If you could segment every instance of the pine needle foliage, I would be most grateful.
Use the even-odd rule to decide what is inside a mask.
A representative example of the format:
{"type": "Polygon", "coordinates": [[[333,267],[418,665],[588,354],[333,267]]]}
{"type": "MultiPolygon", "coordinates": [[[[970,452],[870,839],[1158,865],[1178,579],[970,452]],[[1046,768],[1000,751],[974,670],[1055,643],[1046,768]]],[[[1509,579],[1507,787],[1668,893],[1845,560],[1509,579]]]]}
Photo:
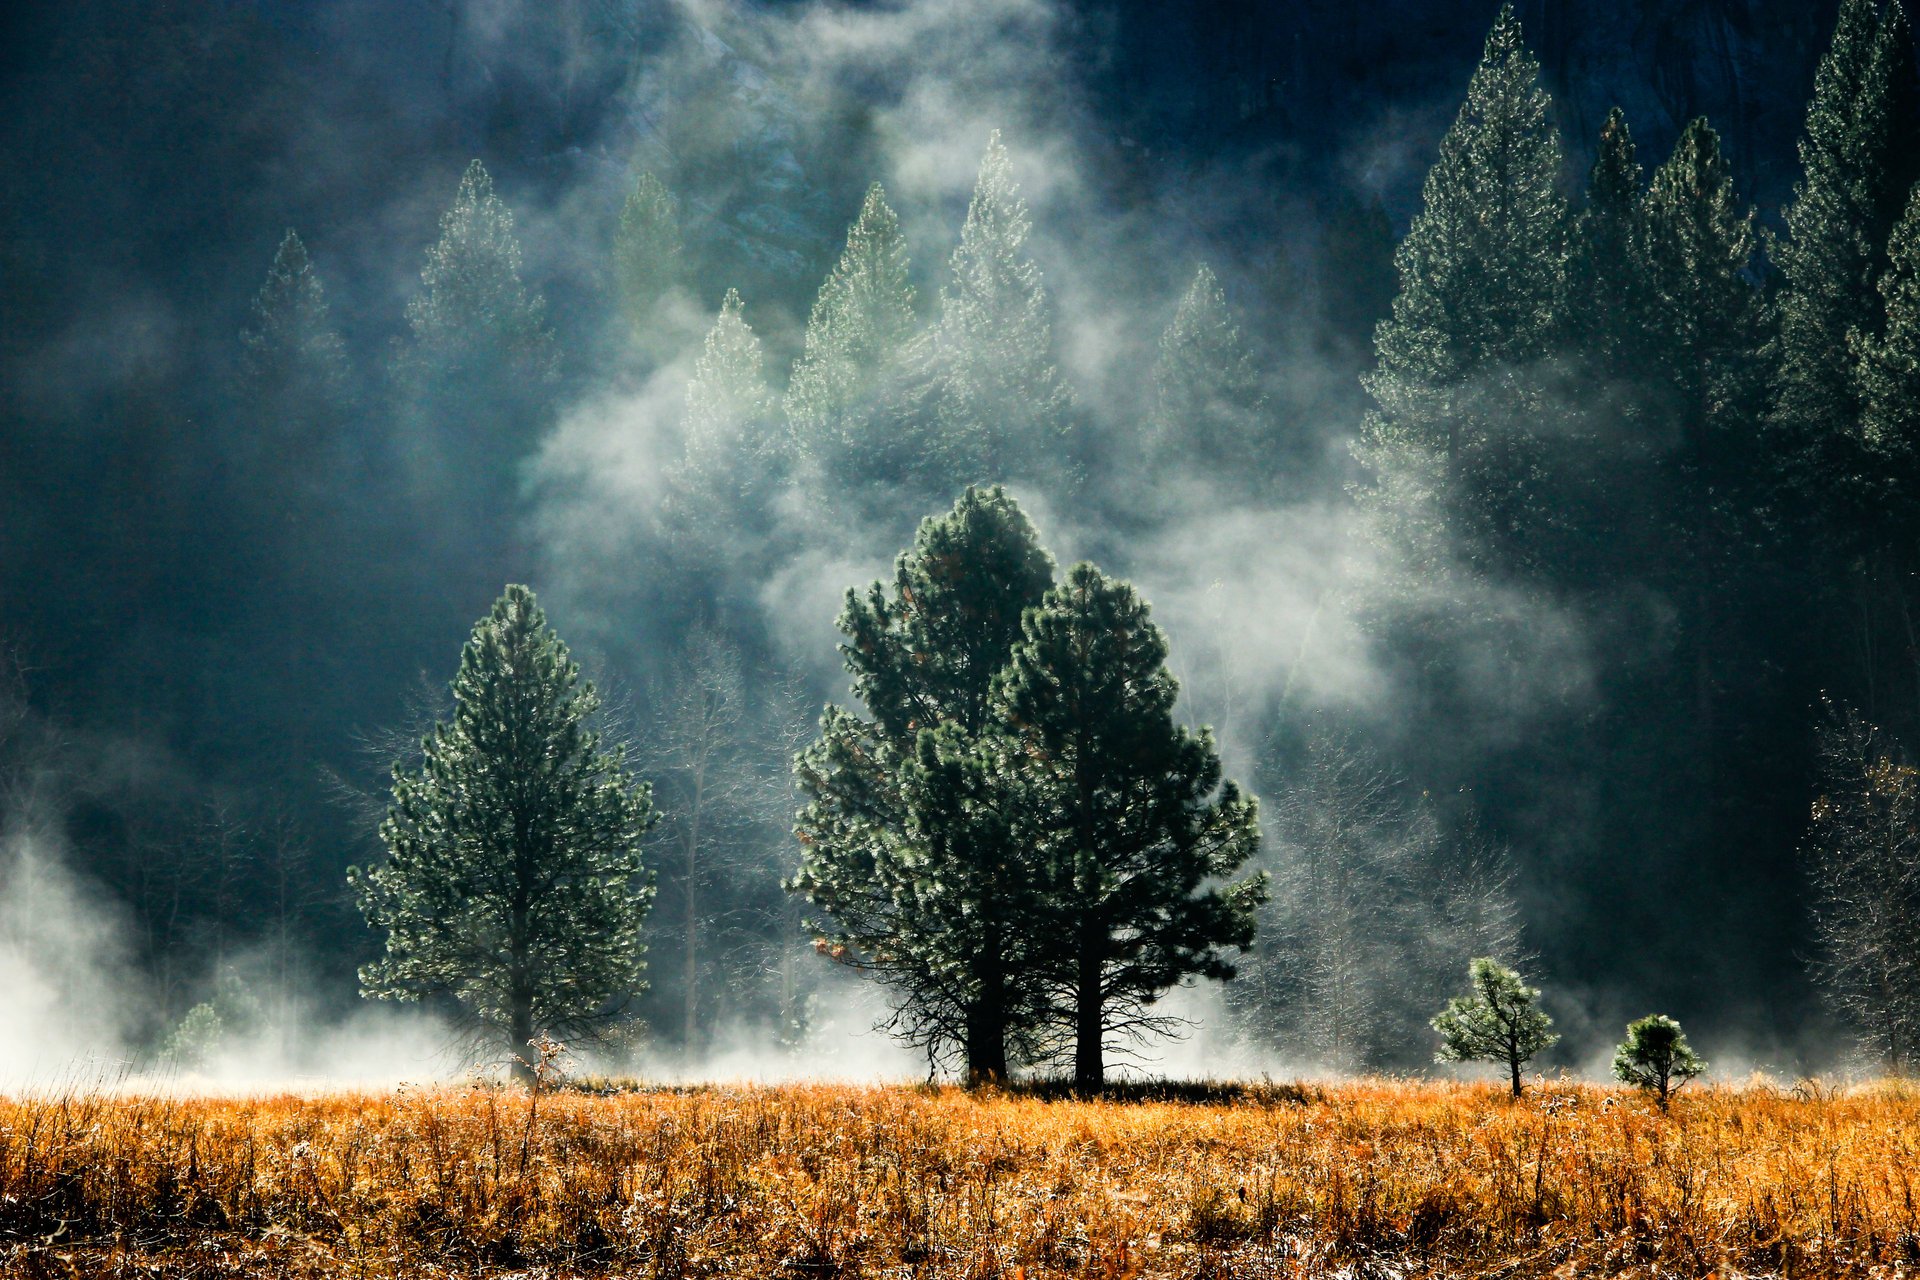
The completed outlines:
{"type": "Polygon", "coordinates": [[[1469,966],[1470,994],[1452,999],[1431,1023],[1442,1039],[1435,1060],[1440,1063],[1483,1061],[1496,1062],[1508,1068],[1512,1096],[1521,1097],[1523,1066],[1560,1039],[1550,1031],[1552,1020],[1537,1007],[1540,990],[1526,985],[1519,973],[1488,956],[1474,959],[1469,966]]]}
{"type": "Polygon", "coordinates": [[[868,971],[894,992],[894,1030],[937,1062],[958,1058],[972,1083],[1002,1079],[1033,1042],[1038,1022],[1033,956],[1044,941],[1031,930],[1039,878],[1028,851],[1014,837],[1014,819],[1026,803],[1005,735],[996,733],[991,714],[995,678],[1010,662],[1024,610],[1038,603],[1052,582],[1053,565],[1024,514],[1003,489],[968,490],[945,516],[928,518],[897,562],[891,589],[876,581],[863,598],[851,590],[837,625],[847,638],[840,648],[863,714],[829,705],[817,738],[794,762],[805,803],[796,822],[803,860],[790,886],[822,913],[806,920],[819,948],[838,960],[868,971]]]}
{"type": "Polygon", "coordinates": [[[644,949],[639,934],[654,891],[638,849],[654,817],[648,788],[626,772],[622,748],[607,749],[593,725],[599,700],[525,586],[509,586],[467,641],[453,685],[453,716],[427,735],[418,765],[395,764],[392,805],[380,831],[389,858],[379,865],[350,871],[349,882],[369,926],[385,934],[383,955],[359,971],[364,996],[403,1001],[451,995],[486,1042],[504,1052],[517,1077],[530,1080],[536,1058],[528,1045],[538,1037],[589,1038],[624,1016],[630,998],[643,989],[644,949]]]}
{"type": "Polygon", "coordinates": [[[1225,884],[1258,849],[1257,802],[1224,777],[1211,734],[1185,729],[1172,717],[1179,686],[1165,666],[1168,643],[1133,587],[1082,563],[1025,615],[1021,639],[997,691],[1025,766],[1027,806],[1018,816],[1046,870],[1046,900],[1037,926],[1051,929],[1058,944],[1050,977],[1078,1088],[1100,1088],[1110,1041],[1157,1027],[1149,1006],[1177,982],[1200,975],[1225,980],[1236,972],[1229,953],[1252,945],[1255,912],[1267,896],[1263,872],[1225,884]]]}

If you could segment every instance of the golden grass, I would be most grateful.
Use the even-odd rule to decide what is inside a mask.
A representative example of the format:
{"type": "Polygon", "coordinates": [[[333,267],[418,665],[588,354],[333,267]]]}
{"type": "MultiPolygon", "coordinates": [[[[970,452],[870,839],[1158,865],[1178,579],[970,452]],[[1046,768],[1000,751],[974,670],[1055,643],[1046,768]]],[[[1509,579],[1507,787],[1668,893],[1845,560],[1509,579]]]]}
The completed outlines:
{"type": "Polygon", "coordinates": [[[1920,1098],[1894,1087],[1783,1092],[1760,1085],[1686,1092],[1665,1117],[1637,1098],[1590,1086],[1551,1087],[1514,1104],[1495,1086],[1369,1081],[1255,1090],[1214,1101],[1083,1101],[899,1087],[804,1086],[542,1096],[532,1117],[526,1094],[490,1088],[251,1099],[84,1096],[0,1099],[0,1274],[26,1276],[918,1277],[976,1280],[1459,1275],[1887,1276],[1920,1273],[1920,1221],[1914,1202],[1920,1098]]]}

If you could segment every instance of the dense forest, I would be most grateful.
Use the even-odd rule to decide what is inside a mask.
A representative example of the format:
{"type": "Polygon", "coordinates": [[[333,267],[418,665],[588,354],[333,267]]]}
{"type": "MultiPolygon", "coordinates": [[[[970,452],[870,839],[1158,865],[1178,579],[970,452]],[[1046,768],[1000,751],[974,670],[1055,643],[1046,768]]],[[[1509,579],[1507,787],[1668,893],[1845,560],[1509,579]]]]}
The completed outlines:
{"type": "Polygon", "coordinates": [[[179,1060],[347,1017],[376,949],[346,871],[379,863],[396,768],[417,769],[469,630],[511,583],[529,583],[599,691],[596,725],[651,789],[646,983],[622,1045],[659,1063],[710,1064],[741,1045],[831,1070],[836,1045],[886,1012],[815,915],[820,761],[848,704],[884,728],[858,630],[969,487],[1005,486],[1066,581],[1163,639],[1167,707],[1259,806],[1251,948],[1180,973],[1212,1068],[1411,1069],[1432,1060],[1428,1020],[1478,955],[1526,962],[1565,1037],[1546,1061],[1594,1071],[1629,1015],[1673,1013],[1719,1066],[1911,1065],[1920,1033],[1920,854],[1907,819],[1920,798],[1920,646],[1913,619],[1920,504],[1920,108],[1913,34],[1898,1],[1709,21],[1708,6],[1650,4],[1612,47],[1572,7],[1434,7],[1395,39],[1310,5],[1284,17],[1208,4],[1156,31],[1160,5],[610,5],[311,11],[199,0],[130,10],[98,0],[22,23],[5,68],[7,192],[0,199],[0,502],[1,1019],[27,1029],[0,1071],[102,1048],[179,1060]],[[1635,62],[1663,32],[1700,56],[1635,62]]]}

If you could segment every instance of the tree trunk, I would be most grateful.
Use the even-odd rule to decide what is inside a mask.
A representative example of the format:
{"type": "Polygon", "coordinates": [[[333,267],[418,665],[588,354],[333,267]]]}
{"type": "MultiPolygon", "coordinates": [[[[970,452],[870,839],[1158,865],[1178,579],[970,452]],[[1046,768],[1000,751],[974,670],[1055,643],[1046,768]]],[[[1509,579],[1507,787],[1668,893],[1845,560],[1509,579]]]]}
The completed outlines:
{"type": "Polygon", "coordinates": [[[1076,1022],[1075,1089],[1091,1091],[1101,1089],[1104,1083],[1103,1037],[1104,1027],[1104,1007],[1102,985],[1103,969],[1099,949],[1083,937],[1078,963],[1076,1022]]]}
{"type": "Polygon", "coordinates": [[[1509,1052],[1509,1060],[1512,1096],[1516,1099],[1522,1097],[1522,1076],[1521,1072],[1522,1064],[1517,1052],[1509,1052]]]}
{"type": "Polygon", "coordinates": [[[967,1087],[1004,1084],[1008,1075],[1005,1041],[1005,1012],[1000,1000],[986,997],[968,1013],[966,1032],[967,1087]]]}
{"type": "Polygon", "coordinates": [[[510,998],[509,1031],[512,1052],[511,1065],[511,1077],[517,1083],[531,1087],[537,1082],[533,1066],[536,1056],[531,1044],[535,1034],[533,1020],[531,992],[522,986],[513,991],[510,998]]]}

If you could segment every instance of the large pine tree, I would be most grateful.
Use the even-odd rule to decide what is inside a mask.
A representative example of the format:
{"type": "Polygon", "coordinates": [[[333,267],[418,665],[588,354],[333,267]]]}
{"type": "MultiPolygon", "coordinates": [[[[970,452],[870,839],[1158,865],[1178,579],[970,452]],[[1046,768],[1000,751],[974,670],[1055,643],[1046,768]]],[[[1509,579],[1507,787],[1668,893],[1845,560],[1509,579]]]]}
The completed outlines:
{"type": "Polygon", "coordinates": [[[1069,1033],[1076,1086],[1099,1088],[1111,1039],[1154,1025],[1149,1006],[1184,977],[1233,977],[1229,951],[1251,945],[1255,911],[1267,896],[1264,873],[1223,885],[1258,849],[1257,803],[1223,778],[1210,733],[1193,734],[1172,717],[1179,686],[1165,667],[1168,644],[1134,589],[1083,562],[1028,615],[999,691],[1006,720],[1018,736],[1023,802],[1017,821],[1046,867],[1048,899],[1042,925],[1053,937],[1049,975],[1058,995],[1057,1015],[1069,1033]]]}
{"type": "Polygon", "coordinates": [[[950,261],[951,282],[942,290],[940,316],[931,341],[933,437],[923,445],[933,487],[950,492],[957,484],[1057,477],[1065,473],[1072,397],[1054,362],[1051,305],[1026,245],[1032,224],[1013,177],[1010,157],[996,130],[988,140],[960,240],[950,261]]]}
{"type": "Polygon", "coordinates": [[[1781,275],[1770,419],[1788,481],[1813,519],[1845,543],[1854,541],[1853,520],[1873,499],[1872,463],[1861,447],[1862,394],[1849,350],[1849,335],[1875,340],[1885,327],[1885,301],[1877,285],[1887,265],[1887,244],[1913,181],[1920,176],[1920,148],[1913,144],[1917,125],[1913,36],[1900,0],[1880,11],[1879,0],[1842,0],[1832,44],[1819,63],[1800,152],[1804,173],[1785,214],[1789,234],[1773,247],[1772,258],[1781,275]]]}
{"type": "Polygon", "coordinates": [[[620,749],[606,750],[592,724],[600,702],[526,587],[509,586],[467,641],[453,685],[454,714],[426,737],[418,766],[394,765],[393,804],[380,830],[389,858],[378,866],[350,871],[351,884],[369,925],[385,934],[383,956],[360,970],[363,995],[403,1001],[451,995],[487,1040],[503,1048],[517,1078],[530,1079],[538,1055],[528,1047],[537,1036],[592,1036],[620,1017],[644,983],[640,928],[652,896],[651,878],[640,866],[639,844],[654,815],[647,788],[628,775],[620,749]]]}
{"type": "Polygon", "coordinates": [[[765,496],[780,460],[772,394],[765,380],[762,344],[746,320],[738,291],[729,290],[706,338],[686,394],[681,457],[668,473],[669,488],[662,510],[667,533],[686,562],[707,570],[748,567],[752,559],[750,533],[761,526],[765,513],[765,496]]]}
{"type": "Polygon", "coordinates": [[[1549,351],[1563,292],[1566,210],[1558,188],[1563,153],[1535,59],[1528,52],[1510,4],[1497,17],[1459,113],[1440,144],[1440,155],[1423,186],[1423,206],[1395,256],[1401,289],[1375,337],[1379,367],[1364,380],[1376,404],[1364,422],[1357,453],[1372,475],[1360,497],[1382,519],[1382,532],[1408,570],[1429,578],[1455,560],[1492,575],[1525,570],[1537,555],[1537,529],[1551,518],[1538,487],[1540,394],[1529,370],[1549,351]]]}
{"type": "Polygon", "coordinates": [[[876,581],[863,599],[850,590],[838,625],[847,638],[840,648],[865,715],[830,705],[821,720],[820,735],[794,762],[806,803],[796,823],[804,854],[792,886],[824,914],[807,921],[821,947],[837,958],[871,972],[895,992],[897,1030],[936,1060],[959,1056],[972,1083],[1006,1078],[1009,1064],[1036,1033],[1039,1007],[1033,956],[1044,941],[1032,927],[1038,878],[1028,850],[1010,837],[1011,823],[1024,806],[1004,736],[993,730],[994,679],[1010,660],[1024,610],[1038,602],[1052,582],[1052,563],[1015,502],[998,488],[967,491],[947,515],[923,521],[912,547],[898,558],[891,591],[876,581]]]}
{"type": "Polygon", "coordinates": [[[784,405],[797,456],[819,466],[836,489],[887,472],[886,457],[898,446],[887,428],[887,408],[915,326],[914,301],[906,245],[897,216],[886,201],[884,190],[877,182],[869,188],[840,257],[814,302],[805,334],[803,353],[795,363],[784,405]]]}

